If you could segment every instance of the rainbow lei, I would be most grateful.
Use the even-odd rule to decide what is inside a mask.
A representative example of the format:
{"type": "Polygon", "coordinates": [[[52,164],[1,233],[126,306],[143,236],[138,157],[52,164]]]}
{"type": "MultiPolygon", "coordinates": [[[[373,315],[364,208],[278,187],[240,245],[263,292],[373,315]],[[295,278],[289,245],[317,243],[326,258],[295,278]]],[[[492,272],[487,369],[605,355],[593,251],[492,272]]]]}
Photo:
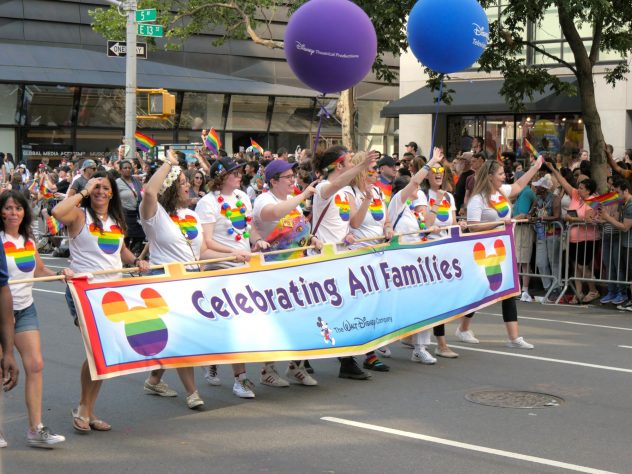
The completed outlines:
{"type": "Polygon", "coordinates": [[[234,195],[237,199],[235,204],[237,208],[231,208],[230,204],[225,201],[224,197],[220,195],[216,198],[220,206],[220,211],[230,222],[231,226],[227,231],[228,235],[234,236],[235,241],[239,241],[243,238],[247,239],[250,237],[250,233],[252,217],[246,214],[247,210],[244,203],[234,195]]]}

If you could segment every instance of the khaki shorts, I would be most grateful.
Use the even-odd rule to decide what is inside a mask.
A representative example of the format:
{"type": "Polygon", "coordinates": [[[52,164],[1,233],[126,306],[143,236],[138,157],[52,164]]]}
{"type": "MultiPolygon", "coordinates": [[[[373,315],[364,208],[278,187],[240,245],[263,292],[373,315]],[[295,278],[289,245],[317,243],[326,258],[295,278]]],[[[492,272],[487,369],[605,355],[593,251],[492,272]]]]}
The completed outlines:
{"type": "Polygon", "coordinates": [[[516,252],[516,257],[517,263],[530,263],[533,249],[534,237],[534,232],[531,226],[525,223],[519,223],[515,225],[514,232],[516,252]]]}

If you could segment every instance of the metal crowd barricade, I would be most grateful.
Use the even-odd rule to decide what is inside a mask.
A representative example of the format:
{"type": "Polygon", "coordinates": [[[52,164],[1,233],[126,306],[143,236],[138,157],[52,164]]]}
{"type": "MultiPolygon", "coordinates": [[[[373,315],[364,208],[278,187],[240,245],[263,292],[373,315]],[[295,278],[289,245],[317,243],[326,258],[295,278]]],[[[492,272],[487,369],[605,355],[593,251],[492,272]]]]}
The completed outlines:
{"type": "Polygon", "coordinates": [[[631,268],[631,248],[624,246],[624,239],[627,233],[622,233],[608,224],[574,223],[568,226],[565,236],[564,245],[563,273],[562,278],[564,286],[560,296],[570,288],[575,295],[579,299],[575,285],[571,285],[572,282],[594,283],[602,285],[607,285],[616,292],[622,292],[626,295],[630,283],[628,279],[631,268]]]}
{"type": "Polygon", "coordinates": [[[521,279],[525,276],[540,279],[545,290],[543,302],[550,302],[553,298],[557,299],[561,289],[564,284],[562,272],[564,225],[558,221],[544,221],[537,219],[527,222],[515,222],[514,236],[519,275],[521,279]],[[522,271],[522,263],[529,263],[531,271],[522,271]],[[535,266],[531,264],[535,253],[535,266]]]}

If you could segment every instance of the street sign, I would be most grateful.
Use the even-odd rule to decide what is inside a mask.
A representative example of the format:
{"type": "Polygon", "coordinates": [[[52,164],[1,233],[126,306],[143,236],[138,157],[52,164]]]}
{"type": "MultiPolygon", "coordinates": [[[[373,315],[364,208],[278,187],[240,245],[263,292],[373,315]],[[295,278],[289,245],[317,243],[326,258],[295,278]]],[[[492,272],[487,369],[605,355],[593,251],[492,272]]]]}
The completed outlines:
{"type": "MultiPolygon", "coordinates": [[[[107,57],[125,57],[127,50],[126,42],[122,41],[112,41],[108,40],[107,45],[107,57]]],[[[147,43],[137,43],[136,50],[137,58],[147,59],[147,43]]]]}
{"type": "Polygon", "coordinates": [[[137,10],[135,15],[136,21],[140,23],[145,22],[149,22],[156,21],[157,17],[157,10],[155,9],[145,9],[143,10],[137,10]]]}
{"type": "Polygon", "coordinates": [[[154,37],[164,37],[164,27],[161,25],[146,24],[142,23],[137,25],[137,33],[139,36],[154,37]]]}

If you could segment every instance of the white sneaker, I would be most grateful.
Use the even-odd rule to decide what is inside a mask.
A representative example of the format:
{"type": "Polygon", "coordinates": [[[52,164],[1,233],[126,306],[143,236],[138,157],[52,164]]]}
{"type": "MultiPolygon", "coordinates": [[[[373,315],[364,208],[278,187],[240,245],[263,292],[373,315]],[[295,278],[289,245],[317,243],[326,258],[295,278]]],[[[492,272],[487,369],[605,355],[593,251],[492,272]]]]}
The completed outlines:
{"type": "Polygon", "coordinates": [[[187,404],[190,409],[195,409],[204,405],[204,401],[200,398],[198,391],[194,391],[191,395],[187,396],[186,400],[187,404]]]}
{"type": "Polygon", "coordinates": [[[211,365],[203,367],[204,377],[207,383],[212,386],[221,386],[221,381],[218,375],[217,365],[211,365]]]}
{"type": "Polygon", "coordinates": [[[288,381],[282,378],[276,371],[274,365],[270,364],[265,364],[261,371],[260,380],[261,384],[270,386],[275,387],[287,387],[290,385],[288,381]]]}
{"type": "Polygon", "coordinates": [[[527,342],[522,338],[524,337],[518,337],[517,339],[511,340],[507,343],[507,347],[511,348],[526,349],[533,349],[534,347],[535,346],[527,342]]]}
{"type": "Polygon", "coordinates": [[[255,398],[255,394],[252,389],[254,386],[250,380],[246,378],[242,379],[243,380],[236,379],[234,383],[233,389],[233,393],[237,396],[241,398],[255,398]]]}
{"type": "Polygon", "coordinates": [[[303,385],[310,386],[315,386],[319,383],[308,373],[304,367],[300,366],[290,363],[286,372],[286,377],[303,385]]]}
{"type": "Polygon", "coordinates": [[[40,423],[37,427],[37,430],[33,432],[29,430],[27,433],[27,444],[32,447],[44,448],[51,449],[54,445],[65,441],[65,437],[61,435],[53,434],[49,428],[40,423]]]}
{"type": "Polygon", "coordinates": [[[378,348],[377,351],[380,355],[381,356],[385,358],[390,358],[392,354],[390,348],[389,350],[388,346],[383,346],[385,347],[378,348]]]}
{"type": "Polygon", "coordinates": [[[461,341],[467,343],[474,344],[478,344],[480,341],[476,338],[471,330],[464,331],[460,331],[457,327],[455,334],[456,337],[461,341]]]}
{"type": "Polygon", "coordinates": [[[528,291],[523,291],[521,295],[520,301],[525,302],[533,302],[533,298],[529,295],[528,291]]]}
{"type": "Polygon", "coordinates": [[[432,356],[426,349],[422,349],[418,352],[413,352],[411,357],[411,361],[416,362],[420,362],[426,365],[432,365],[436,363],[437,359],[432,356]]]}

